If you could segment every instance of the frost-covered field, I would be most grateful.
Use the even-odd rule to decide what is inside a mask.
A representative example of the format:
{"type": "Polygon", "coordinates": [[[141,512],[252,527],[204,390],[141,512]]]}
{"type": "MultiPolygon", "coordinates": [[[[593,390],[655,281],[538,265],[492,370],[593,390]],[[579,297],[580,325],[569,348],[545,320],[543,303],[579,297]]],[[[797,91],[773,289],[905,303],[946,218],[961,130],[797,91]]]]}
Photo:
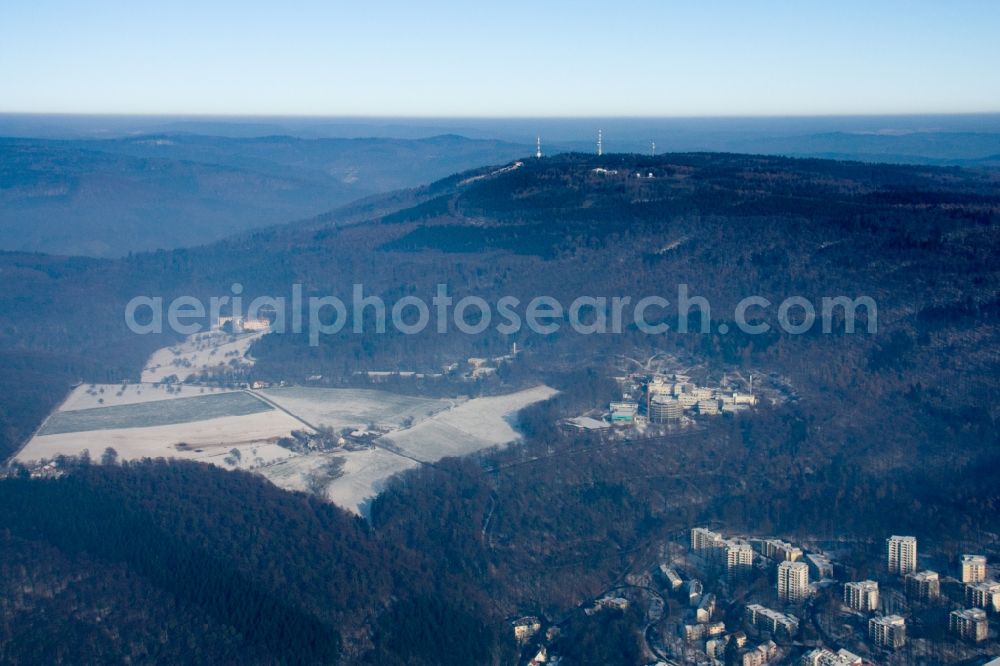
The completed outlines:
{"type": "Polygon", "coordinates": [[[117,384],[84,384],[75,388],[60,407],[60,411],[67,411],[96,408],[107,406],[135,404],[137,403],[224,393],[230,390],[218,388],[183,386],[178,385],[169,388],[165,385],[145,383],[123,385],[117,384]]]}
{"type": "Polygon", "coordinates": [[[273,410],[272,406],[246,392],[228,392],[162,400],[141,402],[85,409],[57,411],[49,417],[38,432],[39,436],[91,431],[144,428],[209,420],[224,417],[238,417],[273,410]]]}
{"type": "Polygon", "coordinates": [[[193,336],[180,345],[155,351],[143,373],[142,385],[85,385],[77,387],[15,458],[23,463],[88,452],[96,461],[109,446],[124,460],[165,457],[195,460],[225,467],[255,470],[283,489],[318,493],[342,507],[361,514],[394,475],[426,463],[512,442],[520,437],[512,425],[514,415],[523,408],[557,393],[545,385],[505,395],[463,400],[444,400],[401,395],[378,390],[295,387],[268,389],[255,393],[186,385],[152,385],[175,373],[179,379],[222,363],[253,363],[244,353],[261,334],[234,337],[218,332],[193,336]],[[335,428],[365,429],[371,423],[390,432],[377,440],[373,449],[297,453],[276,444],[294,430],[310,430],[304,423],[335,428]]]}
{"type": "Polygon", "coordinates": [[[88,449],[93,459],[98,459],[107,447],[115,448],[121,460],[163,457],[181,458],[211,462],[227,467],[253,467],[256,458],[260,458],[259,465],[285,457],[291,453],[274,443],[277,439],[302,426],[297,420],[279,410],[272,409],[242,416],[228,416],[207,420],[148,427],[135,427],[36,435],[17,455],[17,459],[23,462],[53,458],[59,455],[77,455],[88,449]],[[224,461],[233,447],[241,450],[239,465],[229,465],[224,461]]]}
{"type": "Polygon", "coordinates": [[[179,381],[184,381],[190,374],[198,374],[205,370],[232,363],[244,365],[253,365],[253,360],[244,357],[251,344],[263,336],[263,332],[235,336],[216,330],[190,336],[178,345],[157,350],[147,362],[141,377],[142,382],[149,383],[158,382],[175,374],[179,381]]]}
{"type": "Polygon", "coordinates": [[[416,423],[460,402],[455,400],[440,400],[395,394],[382,391],[362,389],[334,389],[299,387],[265,389],[261,392],[275,403],[313,425],[355,429],[364,428],[369,424],[394,429],[402,427],[407,421],[416,423]]]}
{"type": "Polygon", "coordinates": [[[391,477],[399,473],[418,466],[416,462],[381,449],[358,451],[340,451],[297,456],[261,468],[259,472],[276,485],[284,489],[302,491],[320,490],[327,499],[341,507],[359,513],[364,513],[365,505],[380,492],[391,477]],[[341,467],[336,478],[324,477],[324,468],[333,463],[341,467]]]}
{"type": "Polygon", "coordinates": [[[449,456],[460,456],[493,446],[509,443],[519,438],[519,433],[511,426],[512,418],[518,411],[531,404],[550,398],[557,392],[548,386],[539,386],[506,395],[477,398],[438,414],[407,429],[390,433],[379,439],[377,443],[388,448],[398,450],[409,456],[424,462],[433,462],[449,456]]]}

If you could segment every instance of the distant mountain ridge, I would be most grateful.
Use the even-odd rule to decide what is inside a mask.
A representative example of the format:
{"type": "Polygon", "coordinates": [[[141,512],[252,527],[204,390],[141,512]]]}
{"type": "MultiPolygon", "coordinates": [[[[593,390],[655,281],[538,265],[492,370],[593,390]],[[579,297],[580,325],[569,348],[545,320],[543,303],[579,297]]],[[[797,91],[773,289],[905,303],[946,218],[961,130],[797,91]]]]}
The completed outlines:
{"type": "Polygon", "coordinates": [[[122,256],[130,252],[202,245],[245,230],[313,216],[367,195],[406,188],[483,164],[502,162],[527,154],[531,147],[497,141],[468,139],[453,134],[420,139],[306,139],[284,136],[233,138],[186,134],[153,134],[106,140],[59,140],[0,138],[0,249],[105,257],[122,256]]]}

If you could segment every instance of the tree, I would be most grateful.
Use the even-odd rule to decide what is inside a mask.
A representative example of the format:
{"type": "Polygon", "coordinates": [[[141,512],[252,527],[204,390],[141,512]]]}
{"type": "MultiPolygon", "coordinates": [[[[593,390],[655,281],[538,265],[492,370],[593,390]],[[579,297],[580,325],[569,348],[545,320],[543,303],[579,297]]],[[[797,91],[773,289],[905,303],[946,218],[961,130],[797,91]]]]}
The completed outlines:
{"type": "Polygon", "coordinates": [[[118,458],[118,454],[116,450],[111,447],[107,447],[104,451],[101,458],[101,465],[112,465],[117,464],[118,458]]]}

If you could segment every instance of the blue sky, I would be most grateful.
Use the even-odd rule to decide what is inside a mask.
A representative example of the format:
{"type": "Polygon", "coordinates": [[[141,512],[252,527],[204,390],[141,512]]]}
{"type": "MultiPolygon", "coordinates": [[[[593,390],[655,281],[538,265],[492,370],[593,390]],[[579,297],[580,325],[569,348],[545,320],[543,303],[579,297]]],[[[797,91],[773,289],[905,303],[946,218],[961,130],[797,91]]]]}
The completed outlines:
{"type": "Polygon", "coordinates": [[[450,3],[430,1],[390,2],[81,2],[0,0],[0,111],[17,112],[433,116],[714,116],[1000,112],[1000,4],[997,0],[933,2],[788,1],[534,2],[450,3]]]}

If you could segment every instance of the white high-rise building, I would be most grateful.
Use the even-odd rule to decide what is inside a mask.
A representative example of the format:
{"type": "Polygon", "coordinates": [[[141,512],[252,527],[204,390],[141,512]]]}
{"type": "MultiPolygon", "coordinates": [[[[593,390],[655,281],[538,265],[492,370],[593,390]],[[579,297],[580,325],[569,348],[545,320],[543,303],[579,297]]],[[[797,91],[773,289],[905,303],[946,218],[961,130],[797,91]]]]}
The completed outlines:
{"type": "Polygon", "coordinates": [[[844,587],[844,603],[851,609],[864,612],[869,612],[877,610],[879,602],[879,593],[878,582],[871,580],[846,583],[844,587]]]}
{"type": "Polygon", "coordinates": [[[719,534],[705,528],[698,527],[691,529],[691,550],[698,551],[717,548],[721,547],[724,538],[719,534]]]}
{"type": "Polygon", "coordinates": [[[727,541],[725,545],[726,559],[726,569],[728,574],[741,574],[749,572],[753,564],[753,549],[749,543],[733,541],[727,541]]]}
{"type": "Polygon", "coordinates": [[[873,618],[869,620],[869,638],[877,647],[894,649],[904,646],[906,639],[906,632],[905,619],[897,614],[883,617],[873,618]]]}
{"type": "Polygon", "coordinates": [[[804,562],[782,561],[777,568],[778,579],[777,584],[779,598],[785,601],[796,603],[802,601],[809,596],[809,566],[804,562]]]}
{"type": "Polygon", "coordinates": [[[987,567],[987,561],[985,556],[969,554],[963,554],[961,560],[961,581],[964,583],[977,583],[982,582],[986,579],[987,567]]]}
{"type": "Polygon", "coordinates": [[[917,538],[912,536],[898,536],[894,535],[886,540],[887,554],[887,568],[890,573],[902,575],[915,571],[917,566],[917,538]]]}

